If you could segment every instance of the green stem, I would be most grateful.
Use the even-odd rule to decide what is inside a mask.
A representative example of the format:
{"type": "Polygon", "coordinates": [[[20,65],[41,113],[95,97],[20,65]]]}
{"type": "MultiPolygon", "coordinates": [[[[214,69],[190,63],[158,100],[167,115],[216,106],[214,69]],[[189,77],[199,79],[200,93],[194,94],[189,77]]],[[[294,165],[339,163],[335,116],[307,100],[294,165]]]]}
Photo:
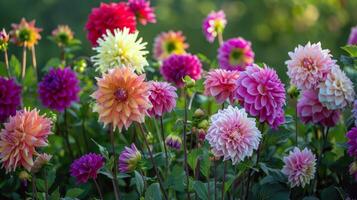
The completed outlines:
{"type": "Polygon", "coordinates": [[[65,128],[64,134],[64,138],[66,145],[68,148],[69,154],[72,160],[74,157],[74,156],[69,140],[68,126],[67,121],[67,109],[65,109],[64,112],[63,116],[64,118],[64,130],[65,128]]]}
{"type": "Polygon", "coordinates": [[[224,167],[223,176],[222,185],[222,189],[221,194],[222,200],[224,200],[224,196],[225,184],[226,175],[227,167],[227,161],[224,161],[224,167]]]}
{"type": "Polygon", "coordinates": [[[184,167],[186,174],[186,188],[187,192],[186,192],[188,200],[191,200],[189,192],[189,171],[187,161],[187,140],[187,129],[186,131],[187,125],[188,115],[187,112],[187,99],[186,88],[183,89],[184,103],[184,116],[183,133],[183,137],[184,155],[184,167]]]}
{"type": "Polygon", "coordinates": [[[9,63],[7,50],[5,47],[4,53],[5,65],[9,79],[11,77],[10,68],[9,67],[9,63]]]}
{"type": "Polygon", "coordinates": [[[295,146],[299,147],[298,146],[298,113],[297,106],[296,104],[295,113],[295,146]]]}
{"type": "Polygon", "coordinates": [[[32,173],[32,199],[34,200],[38,198],[36,198],[37,196],[36,181],[36,177],[35,173],[32,173]]]}
{"type": "Polygon", "coordinates": [[[165,142],[165,138],[164,127],[163,120],[162,116],[160,116],[160,120],[161,134],[163,144],[165,153],[165,157],[167,172],[169,168],[168,154],[167,149],[167,147],[165,142]]]}
{"type": "Polygon", "coordinates": [[[47,172],[47,170],[45,166],[43,170],[44,175],[45,187],[45,200],[49,200],[48,187],[47,172]]]}
{"type": "Polygon", "coordinates": [[[24,81],[26,70],[26,65],[27,49],[26,50],[27,46],[25,41],[23,45],[22,60],[22,68],[21,75],[22,81],[24,81]]]}
{"type": "Polygon", "coordinates": [[[34,68],[35,74],[36,82],[38,82],[38,75],[37,64],[36,55],[35,46],[32,46],[31,48],[32,64],[34,68]]]}
{"type": "Polygon", "coordinates": [[[103,196],[99,185],[96,180],[97,179],[93,179],[93,181],[95,185],[96,188],[101,200],[103,200],[103,196]]]}
{"type": "Polygon", "coordinates": [[[117,179],[117,169],[118,171],[117,162],[117,158],[115,148],[115,141],[113,127],[111,126],[109,126],[109,132],[110,138],[112,149],[112,153],[114,158],[113,177],[112,181],[114,190],[115,198],[117,200],[119,200],[119,190],[118,192],[119,185],[117,179]]]}

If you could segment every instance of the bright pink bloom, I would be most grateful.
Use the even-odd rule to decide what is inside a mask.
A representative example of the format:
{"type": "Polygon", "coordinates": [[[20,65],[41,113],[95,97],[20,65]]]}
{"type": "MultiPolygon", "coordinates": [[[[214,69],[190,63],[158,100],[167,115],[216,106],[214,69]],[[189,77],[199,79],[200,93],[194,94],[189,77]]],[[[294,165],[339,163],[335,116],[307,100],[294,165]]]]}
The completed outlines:
{"type": "Polygon", "coordinates": [[[355,127],[351,129],[346,135],[348,139],[348,143],[347,141],[348,147],[348,152],[350,156],[356,158],[357,160],[357,127],[355,127]]]}
{"type": "Polygon", "coordinates": [[[118,3],[101,3],[99,7],[93,9],[89,16],[85,27],[88,32],[87,36],[89,41],[92,43],[92,46],[97,46],[97,42],[98,38],[102,37],[102,35],[106,33],[107,30],[113,31],[119,28],[121,31],[125,27],[129,28],[130,32],[134,33],[136,29],[136,22],[134,13],[132,12],[127,4],[123,2],[118,3]]]}
{"type": "Polygon", "coordinates": [[[205,95],[209,96],[213,96],[216,100],[220,104],[229,99],[231,104],[233,104],[234,98],[234,92],[237,88],[236,82],[239,76],[239,72],[237,71],[229,71],[222,69],[217,69],[210,71],[206,76],[206,81],[204,82],[205,92],[204,90],[205,95]]]}
{"type": "Polygon", "coordinates": [[[321,103],[318,99],[318,91],[312,90],[307,90],[305,91],[304,91],[298,102],[297,107],[298,115],[302,122],[306,124],[308,123],[319,124],[330,127],[334,126],[338,123],[340,116],[340,112],[337,110],[329,110],[324,106],[321,103]]]}
{"type": "Polygon", "coordinates": [[[164,113],[170,112],[175,108],[176,104],[177,95],[176,92],[176,88],[172,86],[168,83],[166,82],[162,82],[150,81],[149,84],[150,89],[149,90],[150,93],[149,98],[150,101],[153,106],[152,108],[148,110],[148,114],[152,117],[158,117],[163,116],[164,113]]]}
{"type": "Polygon", "coordinates": [[[132,12],[135,13],[136,17],[141,24],[145,25],[148,23],[156,23],[156,17],[154,11],[155,10],[151,7],[150,6],[150,1],[142,0],[129,0],[128,3],[129,6],[132,12]]]}
{"type": "Polygon", "coordinates": [[[315,156],[310,150],[306,148],[301,151],[299,148],[295,147],[289,154],[288,156],[284,157],[284,162],[285,164],[282,170],[283,173],[287,176],[288,176],[288,180],[292,188],[293,187],[300,186],[305,187],[306,184],[310,184],[308,183],[314,178],[316,170],[316,160],[315,156]]]}
{"type": "Polygon", "coordinates": [[[267,122],[271,127],[276,128],[284,122],[283,117],[284,116],[282,112],[285,104],[285,92],[284,85],[279,78],[275,70],[265,66],[262,68],[256,65],[251,66],[247,67],[246,71],[241,72],[238,78],[237,83],[236,97],[250,115],[258,117],[260,122],[267,122]]]}
{"type": "Polygon", "coordinates": [[[233,164],[243,161],[247,157],[252,156],[254,150],[258,148],[261,137],[261,132],[257,129],[255,119],[253,118],[248,118],[248,116],[244,109],[240,109],[236,107],[229,106],[227,109],[220,110],[215,114],[211,116],[211,125],[208,130],[206,138],[211,146],[213,154],[217,157],[223,156],[225,161],[231,159],[233,164]]]}
{"type": "Polygon", "coordinates": [[[218,34],[222,34],[227,22],[226,19],[225,13],[221,10],[217,12],[214,11],[210,12],[203,22],[202,26],[203,32],[206,38],[209,42],[213,42],[214,40],[218,35],[218,34]]]}

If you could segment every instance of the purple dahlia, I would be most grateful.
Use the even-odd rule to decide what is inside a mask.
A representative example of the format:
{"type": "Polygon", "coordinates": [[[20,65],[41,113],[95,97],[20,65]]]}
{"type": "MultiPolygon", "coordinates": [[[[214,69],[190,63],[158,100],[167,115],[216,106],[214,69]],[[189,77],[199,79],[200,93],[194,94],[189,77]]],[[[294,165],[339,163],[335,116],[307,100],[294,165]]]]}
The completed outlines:
{"type": "Polygon", "coordinates": [[[141,160],[142,156],[140,152],[136,147],[135,144],[131,144],[131,146],[129,147],[125,147],[125,149],[120,153],[118,163],[119,171],[123,173],[128,173],[133,171],[138,167],[139,163],[141,160]]]}
{"type": "Polygon", "coordinates": [[[72,163],[70,169],[71,176],[75,177],[78,184],[82,183],[86,183],[90,178],[95,179],[97,178],[98,171],[101,169],[104,164],[104,158],[100,155],[94,153],[91,153],[84,155],[72,163]]]}
{"type": "Polygon", "coordinates": [[[21,102],[21,94],[22,90],[21,86],[17,85],[13,79],[9,79],[2,77],[0,77],[0,123],[3,123],[8,117],[16,114],[16,108],[20,106],[21,102]]]}

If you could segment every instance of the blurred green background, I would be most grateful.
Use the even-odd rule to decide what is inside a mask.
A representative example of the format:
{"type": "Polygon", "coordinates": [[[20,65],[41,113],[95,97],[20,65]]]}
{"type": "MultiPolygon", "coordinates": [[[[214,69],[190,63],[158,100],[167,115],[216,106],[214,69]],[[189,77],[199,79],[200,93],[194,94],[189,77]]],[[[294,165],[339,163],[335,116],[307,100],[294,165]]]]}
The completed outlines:
{"type": "MultiPolygon", "coordinates": [[[[314,42],[321,41],[323,48],[330,48],[336,60],[342,52],[340,47],[346,44],[351,26],[357,25],[357,0],[247,0],[243,1],[233,0],[154,0],[150,3],[156,8],[157,23],[144,26],[138,25],[138,29],[142,32],[140,34],[148,43],[148,47],[151,52],[153,41],[156,35],[163,31],[171,30],[182,30],[185,35],[190,46],[189,51],[193,53],[203,53],[212,58],[216,58],[218,43],[209,44],[202,35],[201,25],[203,18],[212,10],[223,9],[227,16],[228,23],[224,34],[224,38],[240,36],[252,41],[257,62],[264,62],[277,69],[282,79],[286,80],[284,61],[289,57],[287,53],[299,44],[304,44],[309,41],[314,42]]],[[[83,43],[83,48],[76,54],[89,56],[93,53],[87,40],[84,28],[88,15],[93,7],[97,7],[102,2],[109,1],[89,0],[0,0],[0,27],[4,27],[9,30],[11,23],[18,23],[23,16],[29,20],[36,19],[38,27],[44,28],[42,34],[43,38],[37,48],[39,64],[43,66],[50,58],[59,55],[59,49],[46,38],[58,24],[68,24],[83,43]]],[[[20,55],[17,47],[11,46],[10,52],[20,55]]]]}

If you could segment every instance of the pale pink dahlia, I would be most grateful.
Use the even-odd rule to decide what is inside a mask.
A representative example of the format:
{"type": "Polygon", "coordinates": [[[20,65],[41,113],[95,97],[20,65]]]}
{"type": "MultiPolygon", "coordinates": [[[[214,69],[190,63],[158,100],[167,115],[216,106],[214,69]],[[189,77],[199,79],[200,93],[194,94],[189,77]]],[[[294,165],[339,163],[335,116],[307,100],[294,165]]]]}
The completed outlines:
{"type": "Polygon", "coordinates": [[[227,22],[226,19],[225,13],[221,10],[217,12],[214,11],[210,12],[206,18],[204,20],[202,26],[203,32],[206,38],[209,42],[213,42],[218,35],[221,34],[222,34],[227,22]]]}
{"type": "Polygon", "coordinates": [[[301,97],[298,101],[297,106],[298,115],[302,122],[306,124],[309,123],[318,124],[331,127],[336,125],[338,123],[340,116],[340,112],[337,110],[329,110],[324,106],[321,103],[318,99],[318,91],[316,90],[308,90],[304,91],[301,97]]]}
{"type": "Polygon", "coordinates": [[[13,171],[15,171],[17,167],[22,166],[28,171],[30,171],[34,163],[33,160],[33,156],[38,154],[35,148],[47,146],[47,138],[51,131],[51,120],[45,117],[40,115],[36,109],[30,110],[25,109],[17,112],[15,116],[10,116],[9,120],[10,121],[4,124],[5,128],[1,130],[0,137],[0,157],[2,164],[1,166],[5,168],[7,173],[13,171]]]}
{"type": "Polygon", "coordinates": [[[303,187],[307,184],[314,178],[316,170],[316,160],[315,156],[310,150],[306,148],[301,151],[299,148],[295,147],[289,154],[288,156],[284,157],[284,164],[285,164],[282,170],[282,171],[288,178],[288,180],[292,188],[293,187],[299,186],[303,187]]]}
{"type": "Polygon", "coordinates": [[[255,119],[253,118],[248,118],[248,116],[244,109],[240,109],[236,107],[229,106],[228,109],[220,110],[215,114],[211,116],[211,124],[206,135],[206,139],[212,147],[212,151],[216,157],[224,156],[224,160],[231,159],[233,164],[243,161],[246,157],[252,156],[254,150],[258,148],[261,137],[261,132],[257,129],[255,119]]]}
{"type": "Polygon", "coordinates": [[[245,70],[246,67],[250,65],[254,62],[254,53],[252,49],[251,44],[250,42],[240,37],[236,38],[233,38],[226,41],[222,44],[218,50],[218,59],[220,67],[220,68],[230,70],[236,70],[241,71],[245,70]]]}
{"type": "Polygon", "coordinates": [[[210,71],[206,76],[206,81],[204,82],[205,92],[204,90],[205,95],[214,97],[219,104],[223,103],[228,99],[230,100],[231,104],[233,104],[234,98],[234,91],[235,91],[237,87],[236,82],[239,76],[239,72],[237,71],[229,71],[222,69],[217,69],[210,71]]]}
{"type": "Polygon", "coordinates": [[[132,12],[135,13],[137,19],[141,24],[145,25],[148,23],[156,23],[156,17],[154,11],[155,10],[151,7],[150,6],[150,1],[142,0],[129,0],[128,3],[129,6],[132,12]]]}
{"type": "Polygon", "coordinates": [[[151,103],[153,106],[152,108],[148,110],[148,114],[152,117],[158,117],[163,116],[164,113],[170,112],[175,108],[176,104],[177,95],[176,92],[176,88],[172,86],[168,83],[166,82],[162,82],[150,81],[149,84],[149,93],[150,91],[149,99],[151,103]]]}
{"type": "Polygon", "coordinates": [[[267,122],[271,127],[275,128],[284,122],[283,115],[283,107],[285,104],[285,98],[286,100],[284,85],[279,78],[275,70],[265,66],[262,68],[256,65],[252,65],[247,67],[246,71],[241,72],[238,78],[237,83],[236,97],[250,115],[258,117],[260,122],[267,122]]]}
{"type": "Polygon", "coordinates": [[[290,59],[285,62],[288,68],[287,75],[291,78],[291,83],[297,86],[301,90],[316,89],[320,82],[325,80],[331,68],[335,63],[336,61],[332,59],[328,49],[322,49],[320,43],[311,44],[309,42],[304,46],[298,45],[293,52],[288,52],[290,59]]]}

